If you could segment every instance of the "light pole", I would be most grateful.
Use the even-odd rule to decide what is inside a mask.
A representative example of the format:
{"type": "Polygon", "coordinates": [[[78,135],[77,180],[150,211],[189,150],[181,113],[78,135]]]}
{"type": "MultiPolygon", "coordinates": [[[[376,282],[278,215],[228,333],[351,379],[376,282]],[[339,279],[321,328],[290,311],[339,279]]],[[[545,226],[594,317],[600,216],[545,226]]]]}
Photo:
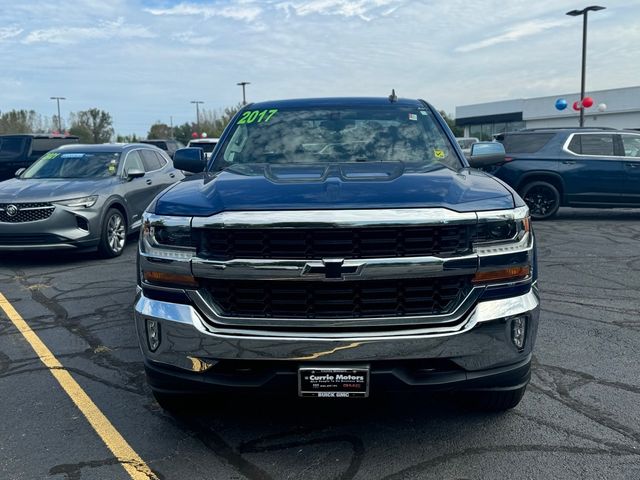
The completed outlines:
{"type": "Polygon", "coordinates": [[[193,100],[193,101],[189,102],[196,105],[197,127],[198,132],[200,129],[199,107],[199,105],[205,103],[202,101],[193,100]]]}
{"type": "Polygon", "coordinates": [[[61,134],[62,130],[61,116],[60,109],[60,100],[66,100],[66,98],[64,97],[54,96],[49,99],[56,100],[57,104],[58,120],[58,130],[61,134]]]}
{"type": "Polygon", "coordinates": [[[573,16],[583,16],[583,28],[582,51],[581,81],[580,106],[580,115],[579,126],[584,127],[584,107],[582,103],[585,93],[585,82],[586,60],[587,25],[587,17],[589,11],[595,11],[604,10],[606,7],[598,6],[590,6],[580,10],[573,10],[566,13],[566,15],[573,16]]]}
{"type": "Polygon", "coordinates": [[[249,82],[244,81],[242,82],[237,83],[237,85],[242,87],[243,105],[246,105],[246,100],[245,89],[246,85],[248,85],[251,83],[249,82]]]}

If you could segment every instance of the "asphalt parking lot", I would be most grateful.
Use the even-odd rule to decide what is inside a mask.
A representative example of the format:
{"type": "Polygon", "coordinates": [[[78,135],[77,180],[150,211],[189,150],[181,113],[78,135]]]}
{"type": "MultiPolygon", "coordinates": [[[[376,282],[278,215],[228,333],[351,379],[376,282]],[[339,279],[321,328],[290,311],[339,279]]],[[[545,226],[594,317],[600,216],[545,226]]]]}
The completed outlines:
{"type": "MultiPolygon", "coordinates": [[[[121,258],[105,261],[94,256],[52,253],[18,254],[0,257],[0,292],[62,365],[70,374],[120,436],[106,438],[111,443],[126,442],[158,479],[394,479],[417,478],[452,479],[506,478],[640,478],[640,273],[640,210],[562,210],[554,221],[535,223],[539,249],[542,310],[532,383],[520,406],[505,414],[486,414],[463,410],[442,398],[410,396],[340,402],[304,401],[271,401],[261,398],[233,399],[178,418],[165,414],[155,403],[146,385],[132,320],[132,305],[135,289],[135,241],[131,241],[121,258]]],[[[5,312],[0,315],[0,479],[118,479],[131,477],[77,406],[62,388],[5,312]]]]}

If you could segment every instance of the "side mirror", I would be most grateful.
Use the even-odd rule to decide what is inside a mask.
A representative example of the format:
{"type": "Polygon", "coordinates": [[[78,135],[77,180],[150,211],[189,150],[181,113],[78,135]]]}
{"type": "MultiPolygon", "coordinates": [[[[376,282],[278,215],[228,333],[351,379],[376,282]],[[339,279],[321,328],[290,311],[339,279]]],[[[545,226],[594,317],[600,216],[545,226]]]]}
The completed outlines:
{"type": "Polygon", "coordinates": [[[134,179],[137,178],[143,177],[146,173],[142,170],[136,169],[131,169],[127,171],[127,178],[129,181],[134,179]]]}
{"type": "Polygon", "coordinates": [[[478,168],[499,164],[505,162],[505,150],[503,144],[498,142],[478,142],[471,145],[470,154],[468,160],[471,167],[478,168]]]}
{"type": "Polygon", "coordinates": [[[20,177],[20,175],[27,169],[25,168],[19,168],[15,173],[15,177],[20,177]]]}
{"type": "Polygon", "coordinates": [[[188,172],[197,173],[204,171],[206,164],[205,154],[202,148],[192,147],[185,148],[179,149],[174,153],[173,162],[174,168],[188,172]]]}

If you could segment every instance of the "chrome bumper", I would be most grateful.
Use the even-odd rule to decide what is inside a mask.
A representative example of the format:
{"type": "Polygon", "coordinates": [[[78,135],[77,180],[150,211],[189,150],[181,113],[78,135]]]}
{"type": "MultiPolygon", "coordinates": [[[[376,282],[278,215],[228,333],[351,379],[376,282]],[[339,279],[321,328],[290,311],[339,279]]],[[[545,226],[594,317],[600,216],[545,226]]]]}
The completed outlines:
{"type": "Polygon", "coordinates": [[[203,372],[220,360],[270,360],[304,362],[370,362],[379,360],[450,359],[467,371],[478,371],[516,363],[530,356],[535,342],[539,311],[539,298],[535,286],[528,293],[516,297],[478,302],[455,331],[440,332],[430,328],[361,333],[346,333],[312,337],[290,332],[284,334],[259,330],[247,330],[243,332],[215,329],[204,321],[196,309],[189,305],[171,303],[149,299],[139,291],[135,303],[135,321],[142,351],[147,360],[193,372],[203,372]],[[517,315],[528,315],[527,332],[524,348],[520,351],[512,344],[510,318],[517,315]],[[145,321],[149,319],[159,322],[161,342],[156,351],[149,350],[145,321]]]}

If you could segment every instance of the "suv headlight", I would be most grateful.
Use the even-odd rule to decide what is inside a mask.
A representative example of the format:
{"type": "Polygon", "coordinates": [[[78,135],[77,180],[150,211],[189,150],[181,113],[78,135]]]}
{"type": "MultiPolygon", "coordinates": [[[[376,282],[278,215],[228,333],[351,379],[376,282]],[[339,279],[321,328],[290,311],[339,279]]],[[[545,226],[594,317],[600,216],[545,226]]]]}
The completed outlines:
{"type": "Polygon", "coordinates": [[[98,198],[97,194],[92,196],[89,196],[71,199],[65,200],[61,200],[53,202],[53,203],[64,206],[72,208],[89,208],[96,204],[98,198]]]}
{"type": "Polygon", "coordinates": [[[143,216],[143,224],[141,232],[140,245],[141,253],[153,257],[178,260],[187,260],[194,256],[196,251],[191,236],[191,217],[164,216],[156,215],[145,212],[143,216]]]}

